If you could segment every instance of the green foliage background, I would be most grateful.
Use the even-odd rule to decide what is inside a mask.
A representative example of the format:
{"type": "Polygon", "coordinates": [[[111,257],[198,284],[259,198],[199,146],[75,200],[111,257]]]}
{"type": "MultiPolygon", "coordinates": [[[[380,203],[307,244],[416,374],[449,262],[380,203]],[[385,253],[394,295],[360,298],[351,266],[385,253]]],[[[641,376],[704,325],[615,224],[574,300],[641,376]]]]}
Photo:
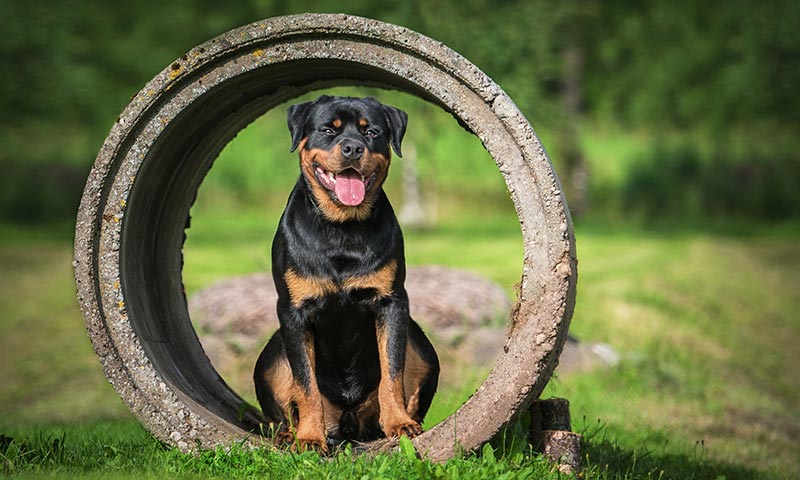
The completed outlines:
{"type": "MultiPolygon", "coordinates": [[[[797,376],[799,325],[800,125],[800,2],[785,0],[711,2],[592,0],[464,1],[190,0],[120,2],[53,0],[45,2],[0,0],[0,317],[0,458],[2,473],[37,477],[336,478],[560,478],[540,457],[523,452],[483,449],[480,455],[435,465],[398,455],[328,461],[311,454],[296,457],[249,451],[211,452],[191,458],[163,448],[138,425],[105,379],[83,329],[74,296],[69,239],[86,176],[107,132],[131,97],[154,75],[192,47],[230,29],[265,17],[302,12],[345,12],[399,24],[433,37],[464,55],[501,85],[528,117],[550,153],[576,215],[581,281],[571,333],[586,342],[607,342],[624,356],[617,367],[553,377],[545,393],[571,399],[574,428],[584,434],[584,478],[797,478],[800,389],[797,376]]],[[[403,204],[402,171],[414,145],[425,204],[433,209],[434,229],[406,229],[409,265],[434,263],[472,270],[512,290],[521,269],[519,228],[499,172],[478,141],[438,108],[404,93],[340,87],[337,94],[373,94],[411,114],[404,159],[395,161],[387,188],[397,209],[403,204]]],[[[185,250],[184,283],[189,294],[224,277],[269,270],[269,240],[297,171],[296,156],[289,153],[284,108],[277,107],[243,130],[222,152],[200,190],[185,250]]],[[[448,415],[473,391],[485,371],[451,374],[462,384],[440,389],[430,422],[448,415]]]]}
{"type": "MultiPolygon", "coordinates": [[[[467,57],[494,79],[511,95],[544,139],[574,204],[585,204],[579,213],[600,218],[786,219],[800,214],[800,101],[795,89],[800,82],[800,3],[788,0],[723,2],[527,1],[363,1],[297,0],[128,2],[78,1],[25,2],[0,0],[0,63],[0,168],[0,220],[21,222],[73,219],[87,171],[112,123],[132,95],[165,66],[193,46],[231,28],[270,16],[309,11],[352,13],[403,25],[439,40],[467,57]],[[573,152],[581,154],[589,177],[585,193],[573,191],[573,152]],[[576,105],[564,106],[570,80],[580,87],[576,105]],[[569,63],[570,51],[579,53],[578,72],[569,63]]],[[[437,155],[439,170],[464,172],[462,158],[456,155],[437,155]]],[[[268,177],[257,173],[266,167],[252,163],[233,183],[268,177]]],[[[228,188],[234,201],[259,202],[259,195],[228,188]]],[[[446,145],[457,126],[442,123],[435,138],[446,145]]],[[[414,121],[426,119],[426,104],[414,102],[408,108],[414,121]]],[[[469,195],[469,182],[434,186],[469,195]]],[[[431,152],[434,144],[422,141],[421,151],[431,152]]],[[[503,194],[502,184],[495,182],[492,192],[503,194]]]]}

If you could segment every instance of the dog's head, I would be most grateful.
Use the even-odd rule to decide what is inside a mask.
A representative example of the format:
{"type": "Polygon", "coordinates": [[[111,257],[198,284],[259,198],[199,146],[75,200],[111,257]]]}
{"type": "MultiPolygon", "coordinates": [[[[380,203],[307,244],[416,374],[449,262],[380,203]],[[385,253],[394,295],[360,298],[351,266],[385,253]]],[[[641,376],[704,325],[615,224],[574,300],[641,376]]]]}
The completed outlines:
{"type": "Polygon", "coordinates": [[[390,146],[401,157],[401,143],[407,126],[407,114],[396,108],[384,105],[373,98],[358,98],[321,96],[317,100],[291,106],[288,111],[288,124],[292,140],[292,151],[299,148],[301,173],[319,208],[328,220],[339,222],[358,220],[362,221],[368,218],[387,174],[391,158],[390,146]]]}

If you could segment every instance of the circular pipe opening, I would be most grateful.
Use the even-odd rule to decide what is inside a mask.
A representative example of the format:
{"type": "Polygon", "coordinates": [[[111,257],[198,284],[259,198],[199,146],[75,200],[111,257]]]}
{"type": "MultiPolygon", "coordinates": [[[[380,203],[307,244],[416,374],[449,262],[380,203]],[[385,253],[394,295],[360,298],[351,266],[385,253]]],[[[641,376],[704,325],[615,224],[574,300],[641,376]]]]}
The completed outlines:
{"type": "Polygon", "coordinates": [[[315,89],[344,85],[368,85],[401,90],[440,105],[482,141],[503,174],[519,215],[525,249],[523,276],[505,352],[481,388],[456,413],[413,441],[418,449],[434,459],[450,458],[461,449],[471,450],[488,440],[545,387],[565,340],[574,300],[576,274],[572,227],[561,190],[551,164],[529,124],[501,89],[470,63],[442,45],[408,30],[367,19],[337,15],[303,15],[266,20],[235,30],[197,47],[162,72],[134,98],[110,133],[90,175],[79,212],[76,234],[76,275],[81,306],[92,341],[111,383],[153,435],[186,451],[239,440],[258,427],[259,415],[225,384],[206,358],[188,316],[181,275],[182,251],[190,210],[199,186],[221,149],[246,125],[276,105],[315,89]]]}

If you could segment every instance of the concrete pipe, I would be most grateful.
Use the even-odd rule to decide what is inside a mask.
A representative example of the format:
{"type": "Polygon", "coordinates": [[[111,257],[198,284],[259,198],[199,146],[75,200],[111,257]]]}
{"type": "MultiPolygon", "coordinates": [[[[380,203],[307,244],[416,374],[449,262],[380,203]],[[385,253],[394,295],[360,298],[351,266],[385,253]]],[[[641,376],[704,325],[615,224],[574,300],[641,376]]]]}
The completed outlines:
{"type": "Polygon", "coordinates": [[[338,85],[369,85],[401,90],[440,105],[480,139],[502,173],[517,211],[524,242],[523,274],[504,352],[480,389],[454,414],[414,440],[415,448],[432,460],[441,460],[480,447],[543,391],[565,341],[575,299],[576,267],[573,230],[563,194],[548,157],[528,121],[501,88],[471,63],[444,45],[405,28],[353,16],[326,14],[308,14],[268,19],[235,29],[195,48],[163,70],[134,97],[111,130],[90,173],[78,213],[75,246],[75,273],[80,304],[91,341],[109,380],[139,420],[159,439],[186,452],[245,440],[257,444],[259,435],[253,433],[260,416],[225,384],[206,357],[190,322],[182,282],[182,251],[189,212],[203,178],[222,148],[246,125],[275,106],[310,91],[338,85]]]}

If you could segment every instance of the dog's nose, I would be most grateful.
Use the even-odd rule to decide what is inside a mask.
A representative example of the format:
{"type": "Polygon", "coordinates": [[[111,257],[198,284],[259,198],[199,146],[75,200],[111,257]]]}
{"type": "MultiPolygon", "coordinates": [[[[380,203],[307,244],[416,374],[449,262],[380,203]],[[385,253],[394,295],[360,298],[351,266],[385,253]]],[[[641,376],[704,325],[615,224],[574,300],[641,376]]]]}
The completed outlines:
{"type": "Polygon", "coordinates": [[[350,160],[356,160],[360,159],[364,152],[366,147],[362,142],[355,140],[350,139],[346,139],[341,142],[341,149],[342,155],[346,158],[350,160]]]}

